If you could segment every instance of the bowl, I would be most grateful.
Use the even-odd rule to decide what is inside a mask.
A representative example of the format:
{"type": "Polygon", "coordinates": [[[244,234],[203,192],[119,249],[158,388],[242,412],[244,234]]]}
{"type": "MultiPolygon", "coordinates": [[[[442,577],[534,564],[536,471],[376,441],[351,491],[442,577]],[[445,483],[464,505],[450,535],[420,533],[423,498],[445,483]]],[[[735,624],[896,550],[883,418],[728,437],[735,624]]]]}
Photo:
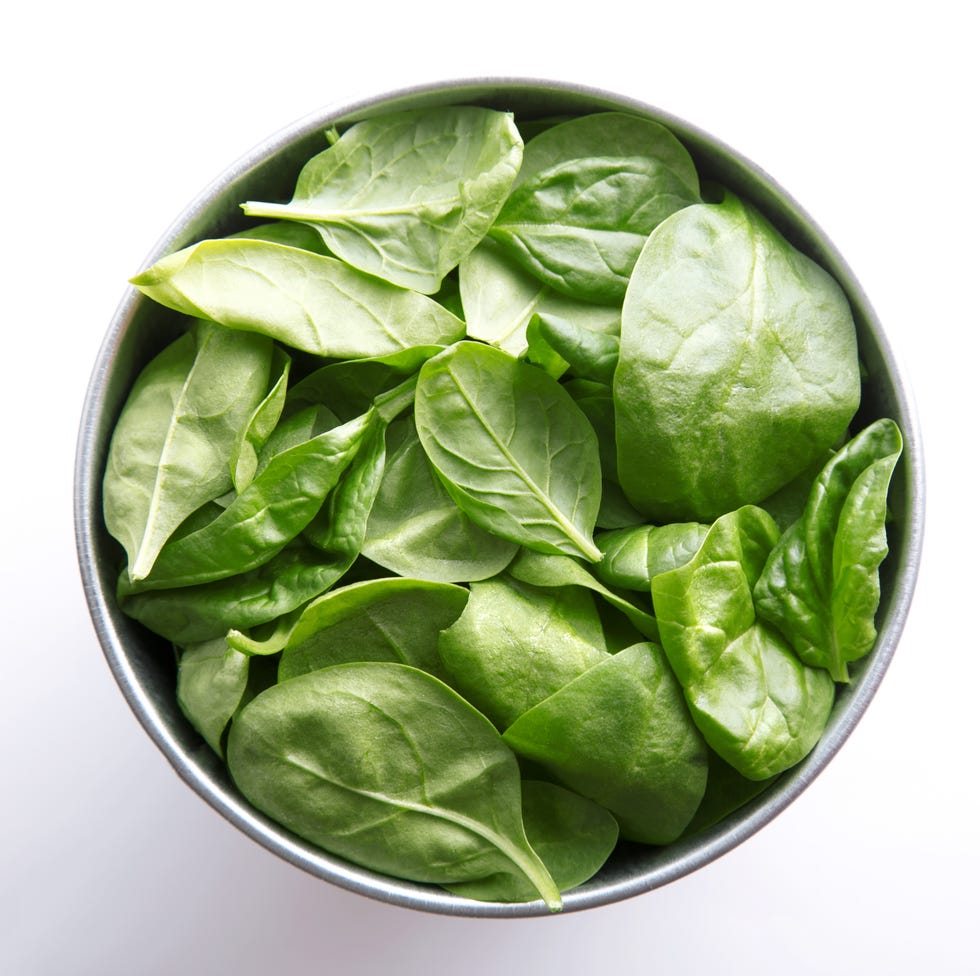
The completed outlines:
{"type": "MultiPolygon", "coordinates": [[[[890,489],[889,555],[881,569],[882,597],[877,617],[879,634],[873,651],[853,667],[851,684],[840,687],[826,732],[811,754],[755,799],[712,828],[663,848],[621,845],[597,876],[564,896],[565,913],[608,904],[656,889],[709,864],[760,830],[799,796],[833,758],[868,707],[896,650],[912,597],[921,554],[924,510],[924,476],[918,425],[912,395],[873,309],[843,257],[797,202],[759,167],[697,127],[634,98],[573,84],[525,79],[491,78],[447,82],[400,90],[325,108],[274,134],[212,182],[169,227],[146,260],[146,264],[204,237],[223,236],[243,227],[241,200],[289,198],[300,165],[323,145],[323,131],[332,124],[350,122],[388,112],[465,102],[514,111],[518,118],[608,110],[622,110],[662,122],[688,147],[704,179],[718,180],[757,206],[794,245],[822,265],[842,285],[854,311],[860,352],[867,376],[859,421],[890,415],[904,432],[905,446],[890,489]]],[[[146,325],[160,319],[160,307],[130,288],[121,300],[96,359],[81,418],[75,472],[75,527],[80,569],[90,613],[111,672],[140,723],[185,783],[235,826],[276,855],[327,882],[388,903],[448,915],[511,917],[548,914],[543,903],[505,904],[474,902],[433,887],[399,880],[358,867],[304,842],[251,807],[236,790],[223,764],[188,723],[177,705],[173,648],[121,613],[114,600],[118,550],[102,522],[101,481],[110,435],[127,392],[141,367],[177,333],[146,325]]]]}

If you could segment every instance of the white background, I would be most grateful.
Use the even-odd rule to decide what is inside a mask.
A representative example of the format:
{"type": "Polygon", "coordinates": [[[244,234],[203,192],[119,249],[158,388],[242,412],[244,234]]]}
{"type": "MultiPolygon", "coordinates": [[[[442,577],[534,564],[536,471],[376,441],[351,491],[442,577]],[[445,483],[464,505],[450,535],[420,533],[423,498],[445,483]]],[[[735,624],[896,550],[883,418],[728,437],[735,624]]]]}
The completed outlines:
{"type": "Polygon", "coordinates": [[[260,4],[173,0],[167,4],[22,4],[5,16],[0,82],[4,149],[0,150],[3,459],[0,486],[3,653],[0,708],[0,972],[14,976],[83,974],[502,973],[960,974],[980,972],[976,939],[980,859],[976,709],[980,694],[977,630],[978,281],[977,74],[965,3],[741,3],[573,5],[535,2],[371,4],[282,0],[260,4]],[[789,810],[739,849],[680,882],[616,906],[560,917],[514,921],[443,918],[385,906],[309,878],[240,835],[180,782],[129,711],[105,664],[84,605],[74,554],[71,479],[77,424],[90,368],[124,285],[164,229],[205,184],[266,136],[325,104],[419,82],[488,74],[578,81],[640,98],[706,129],[762,165],[806,207],[844,254],[871,298],[913,383],[924,436],[929,494],[926,547],[916,599],[895,661],[863,721],[829,768],[789,810]]]}

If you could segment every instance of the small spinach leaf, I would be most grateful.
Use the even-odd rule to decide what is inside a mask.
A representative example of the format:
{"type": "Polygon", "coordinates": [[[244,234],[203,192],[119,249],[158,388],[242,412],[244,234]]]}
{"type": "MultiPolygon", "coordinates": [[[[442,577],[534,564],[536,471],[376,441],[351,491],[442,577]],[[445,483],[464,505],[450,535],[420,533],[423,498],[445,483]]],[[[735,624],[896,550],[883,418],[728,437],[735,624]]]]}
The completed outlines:
{"type": "Polygon", "coordinates": [[[698,552],[709,527],[692,521],[656,527],[647,525],[627,527],[598,534],[595,540],[604,557],[595,567],[595,574],[606,584],[649,594],[651,579],[655,576],[684,564],[698,552]]]}
{"type": "Polygon", "coordinates": [[[878,420],[859,433],[831,458],[812,487],[803,516],[789,528],[775,547],[753,592],[758,613],[781,631],[806,664],[827,669],[835,681],[848,682],[848,663],[863,657],[873,646],[876,635],[874,619],[880,598],[879,567],[888,550],[885,526],[887,493],[890,479],[902,449],[902,437],[893,420],[878,420]]]}
{"type": "Polygon", "coordinates": [[[506,539],[545,551],[571,553],[595,561],[601,557],[591,538],[599,503],[600,473],[597,439],[587,420],[559,384],[540,370],[489,346],[463,341],[427,362],[420,371],[416,400],[416,423],[421,443],[452,498],[474,522],[506,539]]]}

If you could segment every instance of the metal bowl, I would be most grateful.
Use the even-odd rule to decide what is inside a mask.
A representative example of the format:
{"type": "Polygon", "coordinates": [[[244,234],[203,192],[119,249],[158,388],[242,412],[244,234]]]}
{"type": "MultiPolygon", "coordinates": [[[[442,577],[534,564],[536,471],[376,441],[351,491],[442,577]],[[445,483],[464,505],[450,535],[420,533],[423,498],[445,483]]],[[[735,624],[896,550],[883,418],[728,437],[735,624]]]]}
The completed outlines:
{"type": "MultiPolygon", "coordinates": [[[[853,682],[840,688],[827,731],[813,752],[757,798],[714,827],[664,848],[621,845],[596,877],[563,897],[566,912],[608,904],[655,889],[710,863],[761,829],[798,797],[834,756],[867,708],[896,649],[912,597],[920,559],[924,511],[924,476],[917,419],[911,393],[867,298],[841,255],[795,200],[758,167],[697,127],[635,99],[572,84],[508,78],[455,81],[402,90],[350,103],[330,106],[284,129],[237,162],[200,194],[163,235],[146,263],[200,239],[228,234],[244,226],[239,203],[248,199],[289,198],[301,163],[321,148],[327,126],[398,110],[462,102],[512,110],[520,118],[619,109],[663,122],[687,145],[703,178],[721,182],[760,208],[789,240],[832,273],[847,293],[855,314],[861,359],[868,372],[859,422],[889,415],[905,435],[905,450],[893,478],[891,494],[890,554],[881,569],[882,597],[878,618],[880,633],[873,651],[853,668],[853,682]]],[[[129,288],[115,314],[95,364],[81,420],[76,459],[75,508],[77,551],[90,612],[109,666],[134,713],[183,780],[222,815],[266,848],[315,876],[345,888],[390,903],[442,914],[511,917],[547,914],[544,904],[489,904],[468,900],[434,887],[398,880],[358,867],[306,843],[253,809],[236,790],[223,764],[186,721],[176,702],[174,657],[170,646],[122,614],[113,600],[120,548],[106,533],[102,519],[101,481],[110,434],[126,395],[140,368],[176,334],[176,322],[160,307],[129,288]]]]}

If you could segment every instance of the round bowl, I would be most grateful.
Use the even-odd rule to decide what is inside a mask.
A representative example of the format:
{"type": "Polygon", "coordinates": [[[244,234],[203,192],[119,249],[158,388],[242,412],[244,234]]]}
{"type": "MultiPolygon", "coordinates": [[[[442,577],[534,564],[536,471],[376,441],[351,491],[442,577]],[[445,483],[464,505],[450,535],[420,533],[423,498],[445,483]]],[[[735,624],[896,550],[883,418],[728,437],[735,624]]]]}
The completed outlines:
{"type": "MultiPolygon", "coordinates": [[[[455,81],[407,89],[328,107],[280,131],[236,163],[206,188],[172,224],[147,258],[147,264],[198,239],[229,234],[245,225],[239,205],[242,200],[289,198],[301,163],[322,147],[325,128],[387,112],[455,103],[476,104],[513,111],[519,118],[607,110],[629,111],[665,123],[689,149],[703,178],[720,181],[761,209],[789,240],[834,275],[850,299],[856,321],[861,358],[868,374],[859,422],[887,415],[900,424],[906,447],[894,475],[890,495],[889,555],[881,569],[882,597],[878,615],[879,635],[873,651],[854,666],[852,683],[840,687],[826,733],[810,755],[759,796],[714,827],[664,848],[621,845],[597,876],[564,896],[565,912],[608,904],[655,889],[699,869],[737,846],[781,813],[815,778],[838,751],[867,708],[895,652],[912,597],[921,553],[924,507],[924,479],[918,425],[911,393],[879,322],[857,280],[837,250],[794,199],[754,163],[691,124],[633,98],[566,83],[506,78],[455,81]]],[[[319,878],[369,897],[415,909],[454,915],[509,917],[548,914],[544,904],[490,904],[471,901],[439,889],[377,874],[315,848],[257,812],[239,795],[222,763],[187,722],[176,703],[174,655],[169,645],[121,613],[114,598],[119,549],[102,524],[101,484],[109,437],[125,397],[140,368],[170,339],[160,307],[129,288],[115,314],[95,363],[81,421],[76,460],[75,511],[78,556],[90,613],[112,673],[137,718],[185,782],[222,815],[270,851],[319,878]]]]}

